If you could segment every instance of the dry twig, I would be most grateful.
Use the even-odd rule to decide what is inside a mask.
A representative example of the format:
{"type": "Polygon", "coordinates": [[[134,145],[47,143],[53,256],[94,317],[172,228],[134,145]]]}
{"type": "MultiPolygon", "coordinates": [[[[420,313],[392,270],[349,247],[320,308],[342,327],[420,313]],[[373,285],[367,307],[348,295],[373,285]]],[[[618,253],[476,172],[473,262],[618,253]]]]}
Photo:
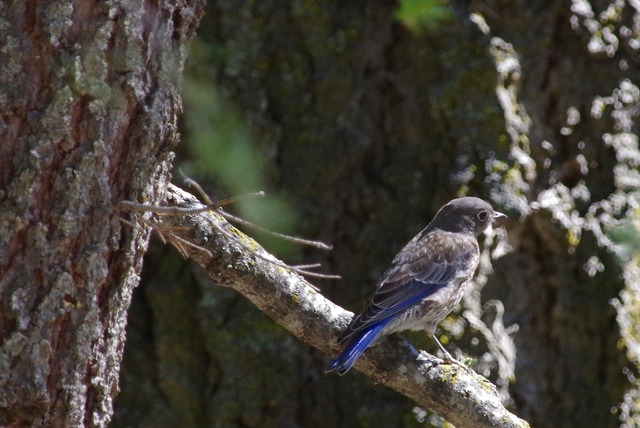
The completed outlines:
{"type": "MultiPolygon", "coordinates": [[[[213,203],[209,197],[195,181],[187,179],[188,183],[197,190],[205,201],[206,205],[195,207],[163,206],[154,206],[127,201],[121,201],[118,206],[124,210],[135,212],[138,224],[142,224],[154,231],[164,243],[168,242],[174,246],[184,258],[188,258],[188,253],[183,246],[189,246],[204,252],[211,257],[212,255],[209,251],[183,238],[177,236],[172,228],[163,227],[156,223],[146,219],[137,213],[149,212],[161,215],[172,215],[179,216],[200,214],[206,212],[213,212],[255,230],[292,242],[317,248],[328,250],[333,247],[321,242],[304,239],[273,232],[240,218],[224,212],[221,207],[249,197],[264,197],[264,191],[225,199],[213,203]]],[[[341,279],[338,275],[324,274],[308,270],[320,267],[320,264],[293,266],[288,265],[274,258],[268,253],[262,254],[255,250],[255,245],[248,244],[237,236],[223,229],[216,222],[210,221],[211,225],[221,234],[230,239],[235,241],[253,255],[268,262],[306,277],[314,277],[324,279],[341,279]]],[[[121,220],[127,224],[134,226],[133,224],[123,219],[121,220]]]]}

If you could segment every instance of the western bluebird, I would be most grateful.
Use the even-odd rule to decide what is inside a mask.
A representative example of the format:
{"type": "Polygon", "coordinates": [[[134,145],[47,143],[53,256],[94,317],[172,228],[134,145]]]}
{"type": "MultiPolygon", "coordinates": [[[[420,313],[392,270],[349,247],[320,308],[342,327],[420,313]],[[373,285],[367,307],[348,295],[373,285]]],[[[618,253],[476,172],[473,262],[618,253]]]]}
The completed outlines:
{"type": "Polygon", "coordinates": [[[475,197],[463,197],[451,201],[439,210],[429,225],[416,236],[397,254],[390,267],[378,281],[376,290],[361,314],[354,318],[337,343],[347,344],[326,370],[336,370],[341,375],[348,371],[368,346],[372,345],[382,336],[401,331],[424,329],[443,352],[449,361],[455,361],[434,335],[436,327],[455,307],[461,300],[465,286],[473,276],[479,262],[479,249],[477,238],[496,218],[507,216],[494,210],[487,202],[475,197]]]}

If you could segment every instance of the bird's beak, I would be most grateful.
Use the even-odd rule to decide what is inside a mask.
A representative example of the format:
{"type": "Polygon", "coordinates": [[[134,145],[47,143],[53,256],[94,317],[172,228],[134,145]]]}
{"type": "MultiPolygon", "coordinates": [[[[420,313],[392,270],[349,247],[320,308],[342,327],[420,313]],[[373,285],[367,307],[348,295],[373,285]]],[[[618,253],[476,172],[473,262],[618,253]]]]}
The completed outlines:
{"type": "Polygon", "coordinates": [[[507,215],[503,213],[495,211],[493,217],[493,221],[495,221],[497,219],[503,218],[507,218],[507,215]]]}

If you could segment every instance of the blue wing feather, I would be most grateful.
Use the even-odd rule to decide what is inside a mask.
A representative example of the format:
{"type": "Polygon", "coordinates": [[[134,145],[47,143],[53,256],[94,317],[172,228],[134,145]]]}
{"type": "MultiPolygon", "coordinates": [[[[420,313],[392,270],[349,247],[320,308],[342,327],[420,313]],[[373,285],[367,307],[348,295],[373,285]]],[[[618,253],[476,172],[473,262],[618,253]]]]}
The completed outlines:
{"type": "Polygon", "coordinates": [[[335,370],[341,375],[350,370],[360,356],[377,336],[378,337],[381,332],[391,319],[387,319],[372,326],[361,335],[354,339],[331,363],[326,370],[327,372],[335,370]]]}
{"type": "Polygon", "coordinates": [[[403,288],[401,293],[395,293],[391,294],[382,302],[373,300],[365,309],[358,319],[358,325],[353,325],[349,331],[349,334],[342,337],[338,343],[344,343],[356,334],[367,329],[373,324],[385,321],[385,325],[390,321],[393,316],[409,308],[435,292],[446,285],[446,282],[426,284],[416,280],[412,280],[403,288]]]}

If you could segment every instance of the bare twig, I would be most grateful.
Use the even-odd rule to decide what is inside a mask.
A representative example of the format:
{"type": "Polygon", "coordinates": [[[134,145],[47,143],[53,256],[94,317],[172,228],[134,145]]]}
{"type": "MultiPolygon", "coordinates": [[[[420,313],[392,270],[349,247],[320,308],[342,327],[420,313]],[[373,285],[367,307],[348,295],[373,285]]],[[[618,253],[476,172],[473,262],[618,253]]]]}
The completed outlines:
{"type": "Polygon", "coordinates": [[[247,227],[251,229],[271,235],[287,241],[293,242],[299,244],[310,246],[325,250],[330,250],[334,247],[318,241],[304,239],[283,234],[271,231],[248,221],[223,211],[218,212],[227,219],[247,227]]]}
{"type": "MultiPolygon", "coordinates": [[[[152,212],[157,214],[181,216],[186,215],[199,214],[205,212],[216,210],[220,207],[217,204],[186,208],[173,206],[162,206],[142,204],[129,201],[122,201],[117,204],[121,209],[130,211],[141,212],[152,212]]],[[[223,200],[228,201],[229,199],[223,200]]]]}
{"type": "Polygon", "coordinates": [[[179,173],[183,178],[186,185],[194,188],[199,195],[200,199],[204,200],[207,205],[211,205],[212,201],[208,195],[196,181],[185,175],[181,169],[179,169],[179,173]]]}
{"type": "Polygon", "coordinates": [[[212,257],[212,253],[205,248],[192,243],[176,235],[175,232],[183,232],[189,229],[185,227],[163,227],[156,223],[149,221],[137,213],[135,215],[137,222],[133,223],[121,218],[120,221],[132,227],[137,227],[140,223],[151,229],[160,239],[164,244],[169,243],[173,245],[184,258],[188,258],[188,253],[184,247],[185,245],[204,252],[210,257],[212,257]]]}
{"type": "MultiPolygon", "coordinates": [[[[297,273],[304,276],[309,276],[326,279],[340,279],[341,276],[316,273],[290,266],[276,259],[260,247],[261,252],[255,250],[258,243],[250,245],[232,234],[228,232],[218,225],[217,222],[210,221],[211,225],[220,233],[229,239],[236,241],[241,246],[255,256],[261,259],[280,267],[297,273]]],[[[310,284],[309,284],[312,287],[317,291],[320,289],[310,284]]]]}
{"type": "MultiPolygon", "coordinates": [[[[268,233],[274,236],[296,243],[324,249],[331,249],[331,247],[323,243],[290,236],[270,231],[240,218],[224,212],[220,207],[247,197],[264,196],[264,192],[259,192],[226,199],[213,203],[209,197],[195,181],[187,178],[189,184],[195,188],[207,202],[206,206],[190,207],[168,206],[153,206],[127,201],[122,201],[117,205],[122,209],[137,212],[150,212],[162,215],[182,216],[200,214],[206,212],[215,212],[224,217],[228,217],[241,224],[259,231],[268,233]]],[[[212,221],[211,225],[220,233],[229,239],[234,240],[246,250],[261,259],[280,267],[291,271],[303,276],[325,279],[340,279],[340,276],[308,271],[310,267],[318,267],[317,265],[309,266],[290,266],[276,259],[263,250],[264,254],[256,251],[257,243],[249,244],[236,236],[219,227],[217,223],[212,221]]],[[[211,252],[176,235],[171,231],[145,219],[141,215],[136,215],[137,221],[149,227],[159,236],[163,243],[169,242],[186,258],[188,253],[184,246],[189,246],[207,253],[211,257],[211,252]]],[[[126,224],[133,225],[123,219],[126,224]]],[[[317,291],[317,287],[310,285],[317,291]]]]}
{"type": "MultiPolygon", "coordinates": [[[[219,213],[227,219],[256,231],[268,234],[284,240],[325,250],[331,250],[332,246],[326,244],[318,241],[304,239],[283,234],[271,231],[246,220],[219,209],[219,213]]],[[[208,195],[196,181],[188,177],[181,171],[180,172],[187,185],[193,187],[197,192],[202,200],[209,206],[218,205],[218,207],[249,197],[266,195],[263,191],[219,201],[214,204],[208,195]]]]}

